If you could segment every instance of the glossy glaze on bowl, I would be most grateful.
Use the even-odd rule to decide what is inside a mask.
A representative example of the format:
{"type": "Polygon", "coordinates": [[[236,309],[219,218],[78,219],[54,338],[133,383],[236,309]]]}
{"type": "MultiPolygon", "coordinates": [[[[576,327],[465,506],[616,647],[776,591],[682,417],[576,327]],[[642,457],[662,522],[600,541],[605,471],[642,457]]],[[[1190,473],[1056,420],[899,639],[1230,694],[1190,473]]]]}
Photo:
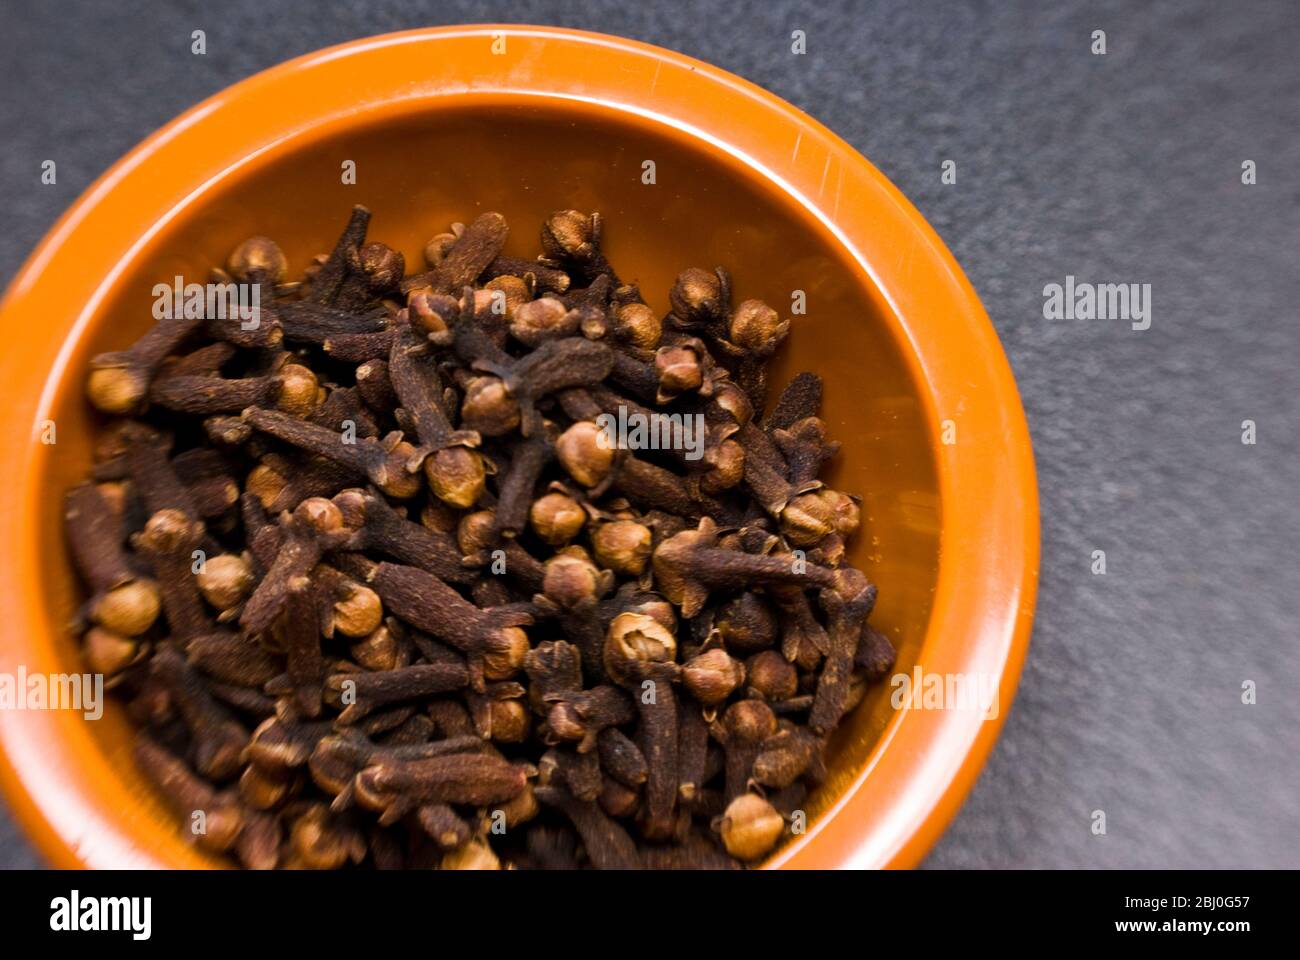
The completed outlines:
{"type": "MultiPolygon", "coordinates": [[[[843,448],[826,477],[834,487],[863,495],[863,525],[849,555],[882,589],[873,622],[899,647],[898,671],[985,672],[1000,678],[999,719],[985,721],[965,713],[893,710],[887,685],[877,686],[834,743],[831,781],[810,804],[813,827],[773,859],[787,866],[908,865],[919,859],[964,796],[1009,705],[1028,637],[1037,559],[1036,497],[1024,417],[994,333],[958,267],[917,213],[867,162],[805,115],[738,79],[682,57],[629,41],[539,28],[487,27],[426,31],[364,41],[292,62],[230,89],[151,138],[105,176],[62,221],[16,280],[3,306],[5,329],[24,331],[25,367],[15,370],[20,416],[33,427],[51,418],[59,430],[54,447],[10,437],[20,509],[0,520],[0,581],[13,616],[0,633],[0,670],[78,670],[74,640],[62,628],[78,601],[59,531],[60,492],[85,473],[93,427],[80,388],[88,357],[127,344],[151,322],[152,286],[178,276],[201,281],[238,241],[255,232],[276,238],[296,272],[331,244],[354,202],[373,209],[371,236],[397,246],[414,265],[428,236],[486,209],[500,210],[514,228],[506,252],[535,256],[537,224],[555,208],[597,209],[606,218],[607,255],[661,312],[674,275],[685,265],[725,265],[734,274],[736,298],[759,297],[786,311],[796,289],[807,296],[773,380],[810,368],[826,378],[825,420],[843,448]],[[507,55],[487,54],[494,30],[506,30],[507,55]],[[958,443],[939,442],[944,419],[957,423],[958,443]],[[340,182],[343,162],[356,163],[356,185],[340,182]],[[643,183],[646,160],[654,162],[655,184],[643,183]]],[[[95,865],[202,864],[130,763],[127,721],[115,708],[94,725],[73,714],[0,714],[6,786],[29,830],[55,862],[95,865]]]]}

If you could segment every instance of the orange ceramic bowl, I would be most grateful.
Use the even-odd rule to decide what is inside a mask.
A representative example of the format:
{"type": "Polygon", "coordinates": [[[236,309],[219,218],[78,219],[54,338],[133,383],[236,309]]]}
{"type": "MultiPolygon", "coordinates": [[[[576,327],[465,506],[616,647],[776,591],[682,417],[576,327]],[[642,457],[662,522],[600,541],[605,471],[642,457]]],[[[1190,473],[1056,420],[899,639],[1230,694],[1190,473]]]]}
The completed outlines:
{"type": "MultiPolygon", "coordinates": [[[[760,297],[784,310],[806,295],[773,382],[807,368],[826,378],[825,419],[843,447],[828,477],[835,487],[863,495],[863,525],[850,556],[881,588],[874,621],[897,645],[899,673],[978,676],[997,684],[996,710],[894,708],[889,685],[876,687],[835,738],[828,782],[810,802],[810,827],[770,860],[790,868],[910,866],[920,861],[968,792],[1006,714],[1028,644],[1038,561],[1037,499],[1029,436],[1011,372],[980,302],[944,244],[900,192],[850,146],[797,109],[741,79],[677,54],[633,41],[548,27],[478,26],[415,31],[355,42],[291,61],[223,91],[153,135],[98,180],[47,236],[13,282],[1,308],[9,346],[3,360],[11,428],[0,435],[13,500],[0,515],[0,672],[57,673],[79,670],[76,642],[64,627],[79,600],[60,532],[60,492],[85,473],[95,424],[81,395],[88,357],[131,342],[150,322],[153,283],[199,278],[250,233],[276,237],[296,271],[331,244],[355,201],[375,211],[371,231],[417,263],[426,238],[487,208],[502,211],[514,227],[506,252],[536,255],[536,225],[554,208],[596,209],[606,217],[608,255],[660,310],[675,273],[686,265],[727,266],[739,298],[760,297]],[[345,161],[355,163],[355,186],[341,182],[345,161]]],[[[0,710],[1,778],[12,809],[52,864],[98,867],[198,866],[211,862],[192,849],[130,761],[128,720],[113,705],[97,723],[72,712],[0,710]]]]}

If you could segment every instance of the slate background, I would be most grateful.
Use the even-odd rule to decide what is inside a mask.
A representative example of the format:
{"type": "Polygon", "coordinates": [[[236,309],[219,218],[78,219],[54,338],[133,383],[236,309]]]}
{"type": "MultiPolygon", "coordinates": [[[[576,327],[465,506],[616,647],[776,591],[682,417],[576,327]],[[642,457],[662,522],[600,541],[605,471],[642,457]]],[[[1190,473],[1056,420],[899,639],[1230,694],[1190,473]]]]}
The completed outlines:
{"type": "MultiPolygon", "coordinates": [[[[2,3],[0,42],[0,276],[6,283],[41,236],[93,178],[148,133],[219,88],[290,57],[356,37],[435,23],[502,21],[579,26],[661,44],[737,72],[810,112],[863,152],[910,197],[950,246],[983,299],[1015,369],[1033,434],[1041,491],[1043,557],[1037,622],[1017,702],[975,790],[926,863],[932,867],[1300,867],[1300,658],[1297,651],[1297,305],[1300,301],[1300,133],[1300,6],[1292,2],[1099,4],[882,2],[761,3],[346,2],[2,3]],[[1124,322],[1043,320],[1042,287],[1070,275],[1093,281],[1153,284],[1153,328],[1136,334],[1124,322]],[[58,186],[39,185],[40,161],[58,159],[58,186]],[[1090,575],[1091,550],[1107,551],[1109,575],[1090,575]],[[207,30],[207,56],[188,53],[193,28],[207,30]],[[1090,55],[1090,32],[1107,31],[1109,54],[1090,55]],[[1258,445],[1241,445],[1240,422],[1258,421],[1258,445]],[[1257,161],[1258,185],[1240,184],[1241,160],[1257,161]],[[1093,809],[1107,811],[1107,836],[1089,833],[1093,809]],[[958,162],[958,184],[940,184],[942,160],[958,162]],[[807,32],[807,55],[790,54],[791,30],[807,32]],[[1257,682],[1258,704],[1242,706],[1240,684],[1257,682]]],[[[0,866],[33,867],[41,862],[0,810],[0,866]]]]}

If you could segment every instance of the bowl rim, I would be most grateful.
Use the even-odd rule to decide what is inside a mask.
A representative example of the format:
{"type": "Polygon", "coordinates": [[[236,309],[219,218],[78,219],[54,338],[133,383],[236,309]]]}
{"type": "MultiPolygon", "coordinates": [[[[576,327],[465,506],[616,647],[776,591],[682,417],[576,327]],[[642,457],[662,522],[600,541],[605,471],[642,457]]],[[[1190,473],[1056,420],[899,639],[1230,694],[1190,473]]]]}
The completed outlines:
{"type": "MultiPolygon", "coordinates": [[[[355,40],[289,60],[222,90],[156,131],[103,173],[58,220],[15,275],[0,306],[5,330],[21,332],[22,365],[7,351],[4,376],[11,382],[12,416],[31,427],[0,434],[0,459],[13,469],[19,500],[0,515],[0,579],[11,613],[0,624],[0,672],[55,666],[52,626],[39,609],[39,497],[40,459],[49,453],[37,439],[76,342],[124,268],[145,243],[207,189],[314,128],[366,118],[379,109],[528,96],[565,100],[676,128],[740,160],[820,221],[869,278],[926,404],[924,415],[941,493],[940,566],[931,615],[919,658],[928,673],[984,675],[997,681],[998,711],[992,718],[967,710],[896,710],[858,774],[810,829],[772,857],[768,867],[913,867],[937,839],[968,793],[1010,708],[1029,641],[1037,583],[1039,552],[1037,487],[1028,428],[1008,361],[976,293],[938,235],[898,189],[853,147],[792,105],[744,79],[679,53],[625,38],[563,28],[508,24],[479,24],[411,30],[355,40]],[[422,64],[450,62],[457,71],[415,82],[406,68],[418,58],[422,64]],[[48,303],[82,303],[72,322],[50,322],[48,303]],[[964,443],[938,443],[945,419],[959,420],[964,443]],[[506,56],[483,55],[484,46],[503,36],[506,56]]],[[[203,861],[170,848],[165,858],[129,828],[130,799],[80,719],[58,711],[0,711],[0,785],[27,834],[55,866],[194,866],[203,861]]]]}

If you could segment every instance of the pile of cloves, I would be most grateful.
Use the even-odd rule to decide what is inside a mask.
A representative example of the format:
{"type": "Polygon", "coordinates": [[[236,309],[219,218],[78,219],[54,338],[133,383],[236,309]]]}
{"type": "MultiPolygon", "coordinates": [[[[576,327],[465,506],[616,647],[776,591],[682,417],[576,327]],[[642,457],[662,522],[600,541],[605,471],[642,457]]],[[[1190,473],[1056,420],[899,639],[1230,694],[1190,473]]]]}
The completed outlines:
{"type": "Polygon", "coordinates": [[[845,560],[845,541],[860,524],[857,500],[817,481],[821,465],[837,451],[818,415],[823,385],[815,374],[801,373],[769,404],[765,369],[791,324],[756,299],[734,304],[726,270],[685,269],[661,318],[603,257],[600,215],[561,210],[544,222],[539,259],[505,256],[506,220],[489,212],[428,241],[424,270],[408,274],[402,253],[366,238],[370,212],[357,206],[333,249],[292,282],[280,247],[263,236],[241,243],[212,283],[259,285],[259,322],[199,317],[162,320],[131,347],[93,358],[87,395],[106,416],[89,478],[66,494],[66,538],[89,595],[78,616],[86,660],[119,694],[139,731],[134,757],[197,846],[252,867],[725,868],[756,864],[805,823],[805,797],[824,777],[826,739],[894,660],[889,640],[866,624],[877,590],[845,560]],[[606,417],[692,417],[702,428],[700,449],[632,449],[611,440],[606,417]]]}

